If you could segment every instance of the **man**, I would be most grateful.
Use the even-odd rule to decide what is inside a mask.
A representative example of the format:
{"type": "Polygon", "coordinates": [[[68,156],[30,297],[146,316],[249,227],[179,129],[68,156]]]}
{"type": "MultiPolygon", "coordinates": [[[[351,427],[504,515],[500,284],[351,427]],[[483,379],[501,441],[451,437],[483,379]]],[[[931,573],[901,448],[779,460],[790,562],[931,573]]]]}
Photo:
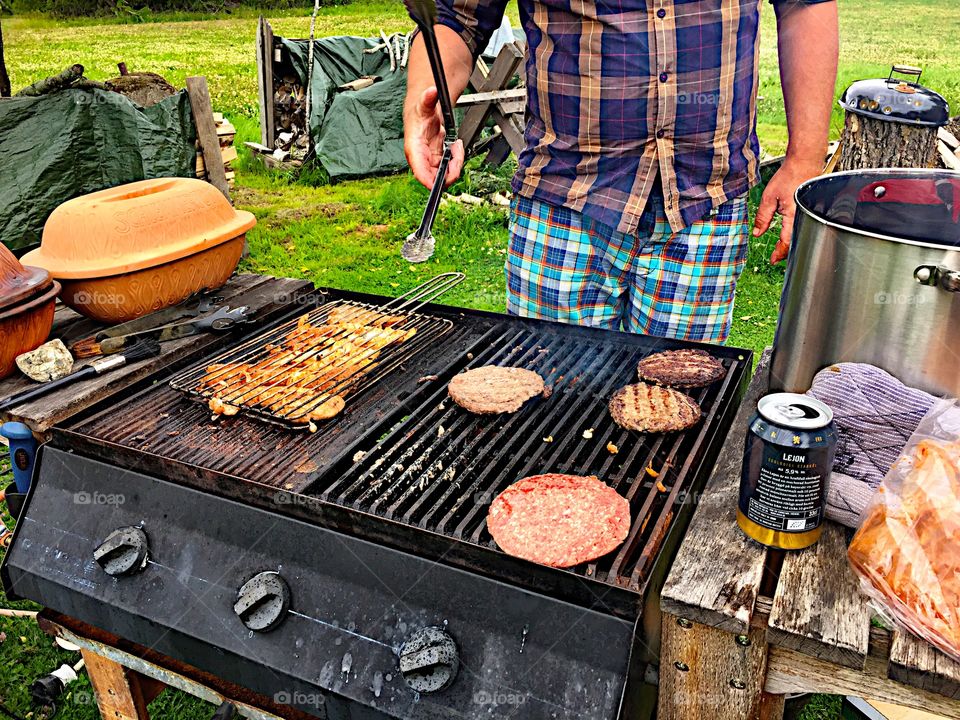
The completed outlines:
{"type": "MultiPolygon", "coordinates": [[[[723,342],[729,332],[736,283],[745,263],[749,238],[746,193],[758,180],[758,143],[755,131],[760,0],[519,0],[521,20],[527,37],[527,147],[519,156],[507,267],[507,310],[516,314],[694,340],[723,342]]],[[[821,172],[826,151],[838,56],[837,8],[834,0],[772,0],[778,21],[779,55],[789,137],[786,160],[766,188],[752,231],[757,237],[768,229],[776,212],[783,217],[783,230],[770,262],[780,262],[789,252],[796,187],[821,172]]],[[[438,0],[438,33],[448,84],[455,101],[464,92],[477,55],[501,20],[507,0],[438,0]]],[[[416,178],[426,185],[432,185],[443,148],[443,131],[434,82],[420,38],[410,54],[408,90],[404,111],[406,155],[416,178]]],[[[462,171],[464,151],[458,143],[446,179],[452,183],[462,171]]]]}

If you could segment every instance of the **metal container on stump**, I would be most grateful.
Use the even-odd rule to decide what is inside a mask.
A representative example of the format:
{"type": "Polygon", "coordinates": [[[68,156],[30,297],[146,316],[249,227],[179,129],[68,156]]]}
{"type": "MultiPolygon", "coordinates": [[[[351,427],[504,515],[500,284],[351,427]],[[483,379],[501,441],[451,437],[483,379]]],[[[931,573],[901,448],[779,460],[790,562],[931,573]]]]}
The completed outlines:
{"type": "Polygon", "coordinates": [[[771,391],[805,392],[820,369],[841,361],[869,362],[886,370],[908,385],[937,394],[960,396],[960,368],[956,355],[960,308],[960,173],[934,170],[888,169],[839,173],[817,178],[798,188],[795,231],[780,308],[780,314],[771,365],[771,391]]]}

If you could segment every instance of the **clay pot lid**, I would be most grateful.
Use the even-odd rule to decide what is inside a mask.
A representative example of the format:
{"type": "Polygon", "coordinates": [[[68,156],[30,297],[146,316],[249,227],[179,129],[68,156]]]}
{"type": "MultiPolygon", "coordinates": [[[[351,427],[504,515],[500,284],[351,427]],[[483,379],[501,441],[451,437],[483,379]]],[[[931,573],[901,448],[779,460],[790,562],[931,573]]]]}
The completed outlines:
{"type": "Polygon", "coordinates": [[[40,248],[25,255],[23,261],[47,269],[55,279],[81,279],[109,277],[157,266],[192,255],[242,235],[255,225],[256,219],[251,213],[235,210],[227,199],[208,182],[188,178],[163,178],[136,182],[74,198],[58,206],[49,217],[45,225],[40,248]]]}
{"type": "Polygon", "coordinates": [[[4,245],[0,244],[0,309],[8,308],[34,295],[50,285],[51,280],[49,271],[42,268],[22,265],[4,245]]]}

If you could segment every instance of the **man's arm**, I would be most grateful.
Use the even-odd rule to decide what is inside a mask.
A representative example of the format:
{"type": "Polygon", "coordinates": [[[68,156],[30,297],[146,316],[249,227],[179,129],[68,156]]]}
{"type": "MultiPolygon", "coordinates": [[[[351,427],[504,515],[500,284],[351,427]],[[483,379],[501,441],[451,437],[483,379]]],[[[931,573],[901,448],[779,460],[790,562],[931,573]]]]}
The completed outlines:
{"type": "Polygon", "coordinates": [[[785,103],[789,139],[787,152],[783,165],[766,186],[754,225],[753,235],[758,237],[768,230],[775,214],[779,212],[783,221],[781,235],[771,258],[772,263],[778,263],[787,257],[792,236],[795,209],[795,190],[804,182],[822,173],[829,136],[830,122],[835,90],[839,48],[837,5],[834,1],[789,0],[780,2],[775,1],[778,23],[778,43],[781,79],[785,103]]]}
{"type": "MultiPolygon", "coordinates": [[[[432,186],[442,157],[445,133],[434,79],[423,41],[418,33],[411,48],[408,69],[408,84],[403,113],[404,127],[404,148],[407,160],[415,177],[428,188],[432,186]]],[[[452,102],[456,102],[465,89],[474,66],[474,59],[465,41],[452,29],[443,25],[436,25],[436,32],[443,59],[445,74],[452,102]]],[[[464,148],[459,140],[452,150],[452,157],[447,169],[447,185],[452,184],[460,175],[464,161],[464,148]]]]}
{"type": "MultiPolygon", "coordinates": [[[[505,11],[507,0],[437,0],[438,22],[435,28],[451,100],[455,103],[466,88],[476,60],[501,22],[505,11]]],[[[426,186],[432,187],[443,151],[444,133],[442,117],[438,103],[435,82],[422,38],[418,34],[413,43],[408,68],[408,87],[404,107],[405,154],[415,177],[426,186]]],[[[452,158],[448,167],[446,180],[448,185],[455,181],[461,172],[464,160],[464,147],[458,142],[452,147],[452,158]]]]}

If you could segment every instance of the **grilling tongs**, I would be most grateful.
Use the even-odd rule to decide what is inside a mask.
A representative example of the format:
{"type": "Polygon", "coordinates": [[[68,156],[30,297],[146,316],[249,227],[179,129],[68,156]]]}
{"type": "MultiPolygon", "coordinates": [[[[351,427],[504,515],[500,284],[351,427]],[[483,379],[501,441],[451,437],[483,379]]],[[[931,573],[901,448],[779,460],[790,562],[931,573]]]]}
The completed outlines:
{"type": "Polygon", "coordinates": [[[435,244],[432,228],[442,196],[447,169],[452,153],[451,147],[457,139],[457,132],[453,106],[443,69],[442,59],[434,27],[437,20],[437,8],[434,0],[404,0],[410,16],[418,26],[423,39],[437,89],[445,131],[444,149],[435,178],[419,228],[406,239],[402,249],[402,257],[410,263],[423,263],[433,255],[435,244]]]}

